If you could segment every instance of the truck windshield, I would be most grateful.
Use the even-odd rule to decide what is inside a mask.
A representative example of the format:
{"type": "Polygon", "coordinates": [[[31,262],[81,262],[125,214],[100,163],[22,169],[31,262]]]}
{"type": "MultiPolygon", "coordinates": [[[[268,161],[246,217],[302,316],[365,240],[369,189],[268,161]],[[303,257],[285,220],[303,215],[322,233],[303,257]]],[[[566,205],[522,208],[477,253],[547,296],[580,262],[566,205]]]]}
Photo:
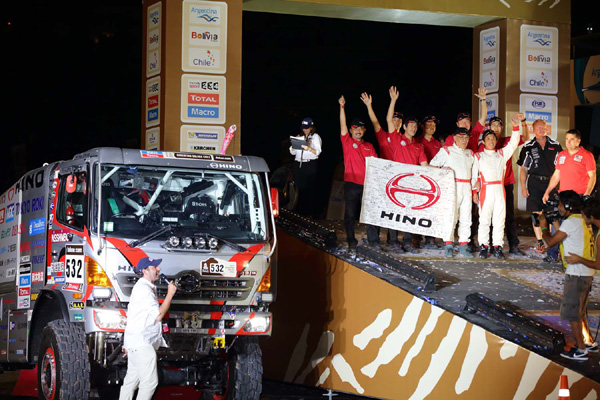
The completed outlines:
{"type": "Polygon", "coordinates": [[[267,203],[264,193],[264,188],[259,175],[255,173],[189,169],[134,165],[117,165],[103,164],[101,173],[102,179],[101,202],[101,234],[141,238],[167,225],[197,233],[210,233],[221,238],[234,241],[255,241],[266,240],[267,230],[267,203]]]}

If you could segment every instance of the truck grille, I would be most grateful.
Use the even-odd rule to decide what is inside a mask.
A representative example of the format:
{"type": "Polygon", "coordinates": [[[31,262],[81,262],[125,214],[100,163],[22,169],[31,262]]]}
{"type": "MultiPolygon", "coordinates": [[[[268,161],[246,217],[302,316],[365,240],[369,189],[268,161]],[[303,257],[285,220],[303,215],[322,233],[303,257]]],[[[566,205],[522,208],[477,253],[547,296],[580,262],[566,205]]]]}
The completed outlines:
{"type": "MultiPolygon", "coordinates": [[[[203,278],[194,273],[188,273],[173,277],[166,277],[170,280],[172,279],[178,281],[180,288],[175,295],[174,299],[197,300],[243,300],[248,297],[254,285],[254,278],[203,278]]],[[[138,276],[127,274],[118,274],[117,280],[124,294],[130,297],[132,288],[138,280],[138,276]]],[[[164,298],[167,293],[167,284],[162,282],[156,283],[158,298],[164,298]]]]}

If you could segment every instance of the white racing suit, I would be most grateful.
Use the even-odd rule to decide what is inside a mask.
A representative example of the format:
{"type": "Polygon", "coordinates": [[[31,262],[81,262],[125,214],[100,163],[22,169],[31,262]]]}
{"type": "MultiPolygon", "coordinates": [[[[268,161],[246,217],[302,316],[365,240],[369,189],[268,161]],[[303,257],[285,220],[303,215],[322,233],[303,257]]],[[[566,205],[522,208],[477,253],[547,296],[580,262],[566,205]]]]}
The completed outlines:
{"type": "MultiPolygon", "coordinates": [[[[458,230],[459,244],[465,244],[469,242],[471,227],[472,202],[471,179],[472,168],[474,161],[474,155],[472,151],[468,149],[461,149],[455,143],[451,146],[445,146],[439,150],[430,163],[431,166],[440,167],[448,167],[454,171],[456,186],[456,193],[455,214],[452,227],[456,227],[457,219],[459,224],[458,230]]],[[[453,242],[453,230],[450,237],[442,238],[447,244],[453,242]]]]}
{"type": "Polygon", "coordinates": [[[473,165],[472,182],[473,186],[478,181],[480,182],[479,201],[479,216],[478,239],[480,245],[488,245],[490,225],[493,225],[492,240],[492,245],[502,247],[504,232],[506,213],[504,182],[506,166],[507,161],[511,158],[518,146],[521,132],[521,127],[517,130],[513,130],[511,138],[507,145],[503,148],[498,150],[484,150],[475,154],[475,161],[473,165]]]}

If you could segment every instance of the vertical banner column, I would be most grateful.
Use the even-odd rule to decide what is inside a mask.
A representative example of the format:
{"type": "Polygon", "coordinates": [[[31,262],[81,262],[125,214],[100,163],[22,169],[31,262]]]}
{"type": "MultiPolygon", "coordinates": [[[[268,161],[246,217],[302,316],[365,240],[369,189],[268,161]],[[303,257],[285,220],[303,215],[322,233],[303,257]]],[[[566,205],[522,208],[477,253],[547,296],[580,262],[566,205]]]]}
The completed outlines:
{"type": "Polygon", "coordinates": [[[146,11],[145,50],[145,104],[144,108],[145,112],[145,128],[144,139],[142,142],[142,148],[149,150],[157,150],[160,148],[161,100],[161,79],[160,75],[161,70],[162,36],[162,3],[160,1],[147,7],[146,11]]]}
{"type": "Polygon", "coordinates": [[[142,146],[149,150],[182,151],[204,153],[221,153],[227,127],[235,125],[239,128],[227,152],[238,155],[240,150],[241,82],[241,44],[242,0],[210,1],[188,0],[144,0],[144,77],[142,84],[144,92],[142,114],[142,146]]]}
{"type": "Polygon", "coordinates": [[[225,135],[225,127],[217,125],[226,123],[226,79],[224,75],[227,70],[227,2],[186,0],[183,3],[182,18],[182,70],[187,73],[182,75],[181,84],[181,121],[187,124],[180,127],[180,150],[185,151],[209,153],[220,153],[225,135]]]}

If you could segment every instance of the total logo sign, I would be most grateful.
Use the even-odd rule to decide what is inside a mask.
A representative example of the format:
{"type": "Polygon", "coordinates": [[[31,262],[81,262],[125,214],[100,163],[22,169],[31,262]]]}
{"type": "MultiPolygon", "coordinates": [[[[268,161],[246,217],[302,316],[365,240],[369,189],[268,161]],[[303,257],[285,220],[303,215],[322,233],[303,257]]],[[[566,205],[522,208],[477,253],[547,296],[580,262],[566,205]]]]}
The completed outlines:
{"type": "Polygon", "coordinates": [[[182,100],[181,118],[183,122],[206,123],[225,123],[225,96],[226,90],[225,77],[220,77],[196,75],[186,75],[182,76],[182,100]]]}

